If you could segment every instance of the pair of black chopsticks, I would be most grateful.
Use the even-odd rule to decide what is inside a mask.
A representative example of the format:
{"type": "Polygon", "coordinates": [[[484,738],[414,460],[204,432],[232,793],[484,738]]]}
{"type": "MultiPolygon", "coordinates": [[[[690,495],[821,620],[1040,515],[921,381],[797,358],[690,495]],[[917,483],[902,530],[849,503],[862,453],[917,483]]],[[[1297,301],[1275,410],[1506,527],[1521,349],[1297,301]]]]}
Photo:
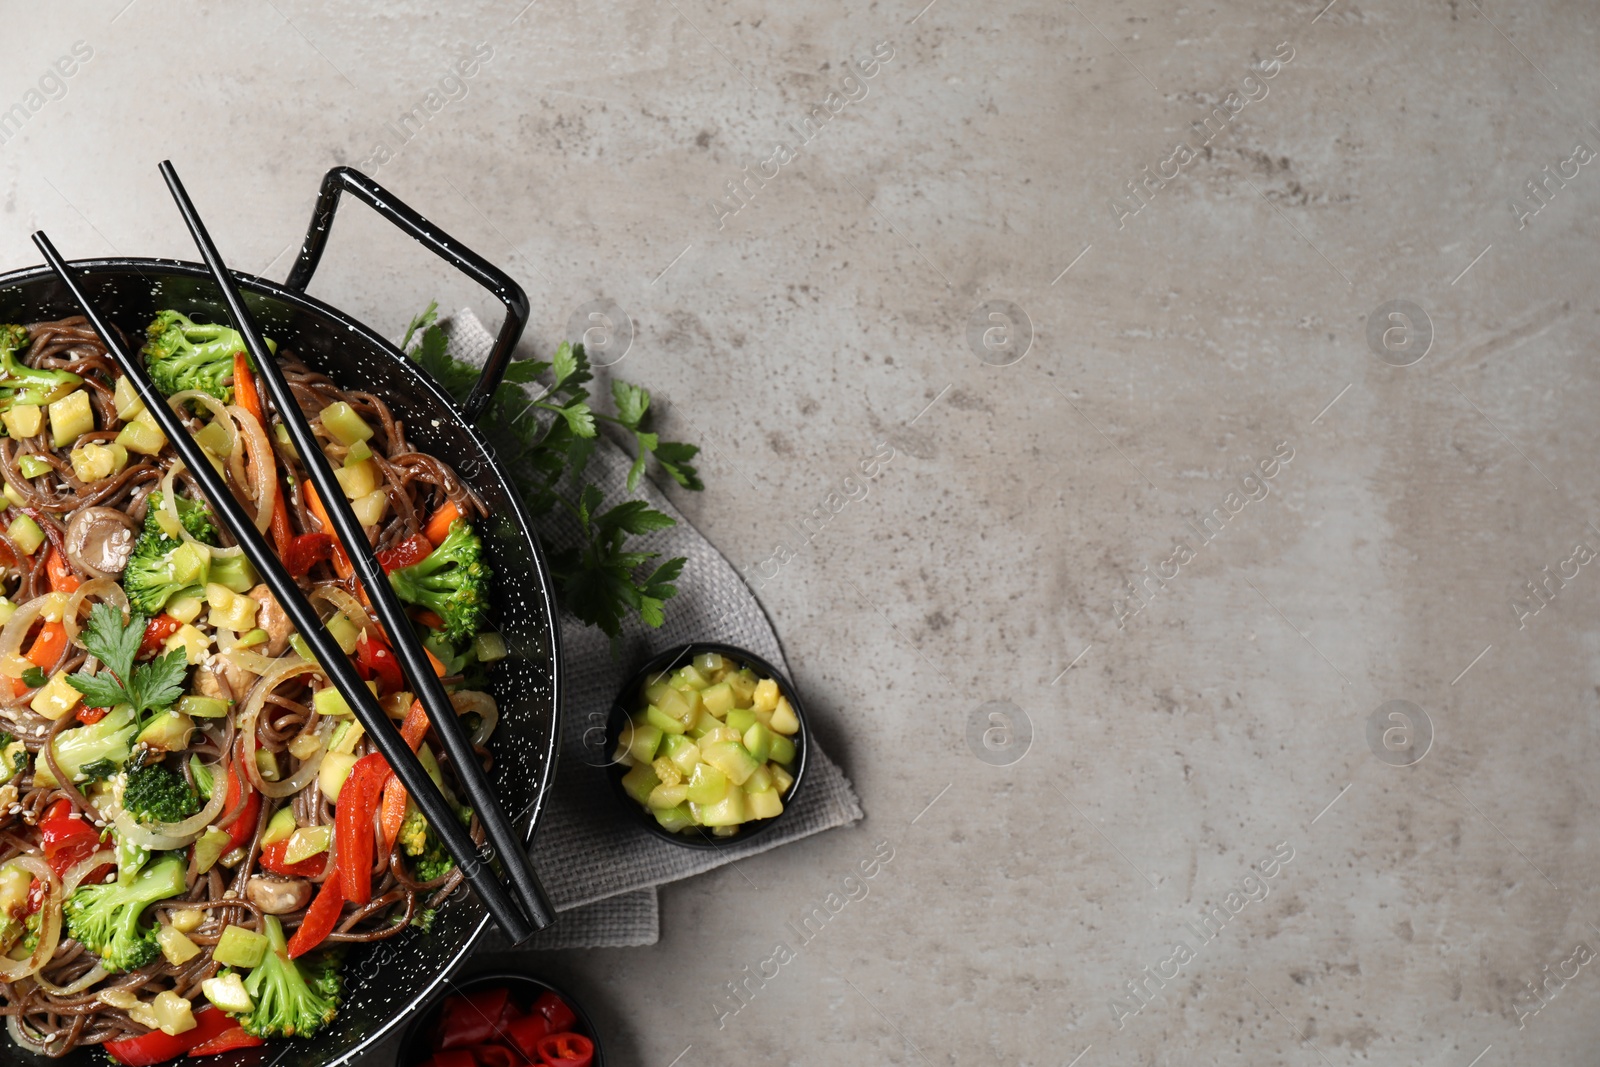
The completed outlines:
{"type": "Polygon", "coordinates": [[[159,168],[225,301],[234,327],[240,333],[262,382],[300,457],[341,542],[483,826],[491,851],[484,856],[318,615],[270,545],[153,384],[143,366],[99,312],[42,230],[32,239],[72,295],[221,518],[310,647],[334,684],[460,867],[471,886],[513,944],[554,921],[554,914],[523,848],[477,758],[469,738],[369,543],[279,366],[266,345],[240,293],[169,160],[159,168]],[[501,884],[490,864],[498,859],[511,887],[501,884]]]}

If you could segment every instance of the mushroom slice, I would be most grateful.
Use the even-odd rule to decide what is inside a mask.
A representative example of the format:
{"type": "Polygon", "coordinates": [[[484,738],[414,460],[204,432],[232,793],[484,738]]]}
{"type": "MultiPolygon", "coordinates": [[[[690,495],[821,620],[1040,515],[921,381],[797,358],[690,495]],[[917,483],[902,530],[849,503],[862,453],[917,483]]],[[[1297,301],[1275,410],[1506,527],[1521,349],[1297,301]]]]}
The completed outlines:
{"type": "Polygon", "coordinates": [[[94,506],[78,509],[68,520],[64,545],[67,556],[76,567],[96,578],[116,578],[124,569],[131,555],[139,529],[132,518],[123,511],[110,507],[94,506]]]}

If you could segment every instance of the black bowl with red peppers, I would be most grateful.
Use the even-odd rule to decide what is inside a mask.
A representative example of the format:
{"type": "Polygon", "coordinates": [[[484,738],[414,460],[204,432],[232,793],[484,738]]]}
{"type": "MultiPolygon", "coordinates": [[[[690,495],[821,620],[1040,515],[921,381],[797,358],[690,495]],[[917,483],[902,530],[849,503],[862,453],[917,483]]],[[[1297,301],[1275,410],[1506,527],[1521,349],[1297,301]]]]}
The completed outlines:
{"type": "Polygon", "coordinates": [[[448,981],[442,985],[445,995],[413,1017],[402,1038],[395,1067],[603,1067],[604,1059],[595,1027],[580,1005],[570,996],[543,981],[518,973],[489,973],[460,982],[448,981]]]}

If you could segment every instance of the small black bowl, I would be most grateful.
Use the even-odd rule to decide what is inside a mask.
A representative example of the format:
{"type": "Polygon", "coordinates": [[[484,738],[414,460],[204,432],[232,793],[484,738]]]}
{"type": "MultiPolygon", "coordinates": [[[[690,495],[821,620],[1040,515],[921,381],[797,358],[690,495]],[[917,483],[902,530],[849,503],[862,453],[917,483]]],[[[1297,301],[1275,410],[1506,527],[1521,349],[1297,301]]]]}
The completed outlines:
{"type": "Polygon", "coordinates": [[[787,698],[799,723],[799,729],[792,738],[796,751],[794,763],[787,769],[794,779],[791,788],[783,795],[784,810],[775,817],[745,823],[736,834],[724,837],[715,836],[702,826],[691,831],[671,832],[662,827],[652,814],[626,793],[621,782],[629,768],[619,762],[609,762],[606,771],[617,797],[640,827],[661,838],[683,847],[711,849],[744,842],[767,830],[787,817],[802,786],[807,761],[808,729],[804,708],[795,687],[781,671],[759,656],[734,646],[713,642],[696,642],[668,650],[650,659],[630,678],[613,703],[607,723],[605,754],[608,760],[616,748],[622,728],[637,710],[641,693],[648,676],[678,668],[700,653],[718,653],[776,682],[781,695],[787,698]]]}
{"type": "Polygon", "coordinates": [[[591,1040],[594,1046],[593,1067],[604,1067],[605,1061],[600,1039],[591,1019],[580,1004],[565,992],[547,983],[523,974],[511,972],[497,972],[474,976],[461,982],[446,981],[440,984],[438,993],[428,1005],[414,1012],[403,1031],[394,1067],[417,1067],[432,1056],[431,1035],[438,1023],[443,1001],[447,996],[467,994],[499,986],[507,987],[513,1001],[526,1010],[543,993],[551,993],[561,998],[576,1014],[578,1031],[591,1040]]]}

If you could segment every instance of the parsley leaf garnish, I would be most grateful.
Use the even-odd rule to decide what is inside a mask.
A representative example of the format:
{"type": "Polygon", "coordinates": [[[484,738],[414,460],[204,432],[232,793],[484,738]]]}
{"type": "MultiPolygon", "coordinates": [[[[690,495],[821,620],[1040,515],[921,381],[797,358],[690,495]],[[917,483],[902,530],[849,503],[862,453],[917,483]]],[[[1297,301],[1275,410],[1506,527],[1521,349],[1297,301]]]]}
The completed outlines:
{"type": "MultiPolygon", "coordinates": [[[[704,489],[692,461],[700,451],[696,445],[662,440],[648,428],[651,398],[648,390],[617,379],[610,384],[615,416],[595,411],[587,386],[594,379],[582,345],[562,343],[547,361],[531,359],[513,360],[492,399],[485,425],[506,468],[536,520],[560,512],[576,520],[584,541],[579,547],[555,553],[550,561],[562,607],[615,639],[630,612],[651,628],[664,622],[664,602],[676,594],[675,581],[687,561],[680,557],[656,564],[659,553],[629,551],[629,538],[674,526],[674,519],[635,498],[602,511],[605,494],[582,475],[598,438],[598,422],[613,424],[630,434],[637,451],[626,480],[629,493],[635,491],[652,455],[660,469],[686,490],[704,489]]],[[[479,369],[448,356],[446,335],[437,324],[437,304],[432,304],[407,327],[401,348],[457,398],[465,397],[477,380],[479,369]]]]}
{"type": "Polygon", "coordinates": [[[143,640],[147,619],[137,613],[124,622],[120,609],[106,603],[96,603],[80,637],[86,649],[101,661],[103,669],[94,675],[79,671],[67,677],[67,682],[84,695],[85,706],[110,708],[120,703],[130,704],[140,722],[144,722],[150,714],[167,708],[182,695],[187,669],[187,656],[183,648],[175,649],[147,663],[136,664],[135,659],[143,640]]]}
{"type": "Polygon", "coordinates": [[[41,667],[33,666],[23,671],[22,678],[23,683],[29,688],[38,688],[47,684],[48,677],[41,667]]]}

